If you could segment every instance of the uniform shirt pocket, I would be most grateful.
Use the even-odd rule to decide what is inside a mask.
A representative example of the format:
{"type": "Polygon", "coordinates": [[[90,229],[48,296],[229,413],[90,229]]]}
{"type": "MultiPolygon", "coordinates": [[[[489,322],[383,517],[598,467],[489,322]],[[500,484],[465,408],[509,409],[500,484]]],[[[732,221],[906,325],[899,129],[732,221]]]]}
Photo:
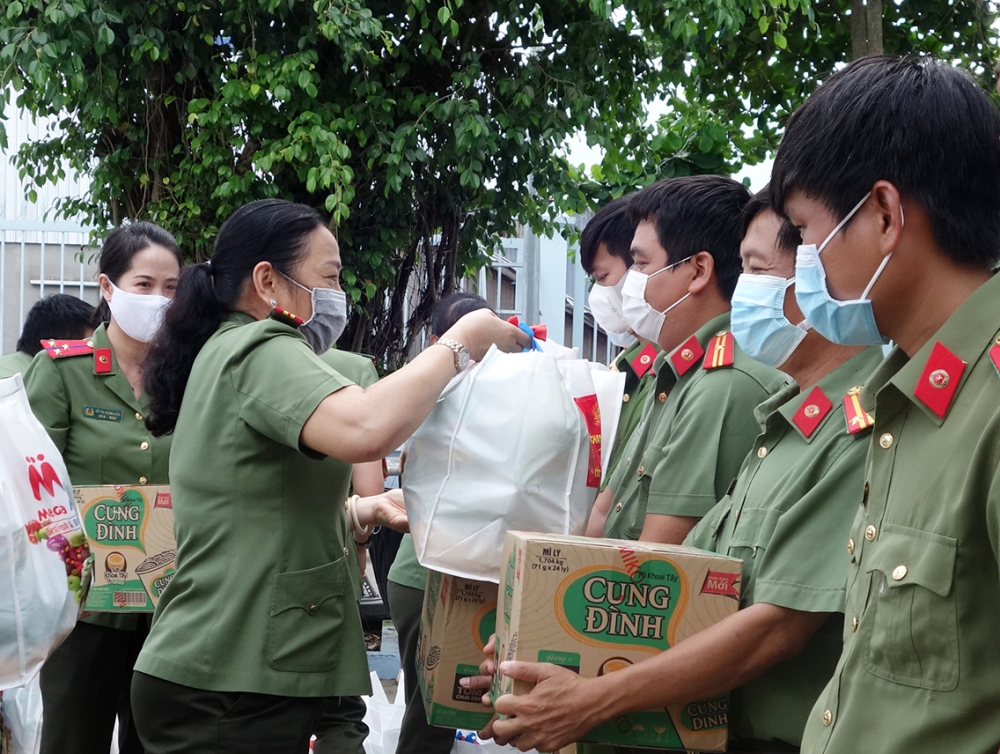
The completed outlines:
{"type": "Polygon", "coordinates": [[[344,620],[348,566],[346,558],[341,558],[326,565],[306,570],[274,574],[267,640],[268,663],[274,670],[296,672],[313,672],[334,670],[339,656],[340,634],[344,620]]]}
{"type": "Polygon", "coordinates": [[[940,691],[952,690],[957,686],[959,670],[957,609],[952,590],[957,550],[957,539],[927,531],[886,523],[875,542],[866,547],[862,565],[870,580],[868,604],[862,619],[865,633],[865,668],[874,675],[899,684],[940,691]]]}

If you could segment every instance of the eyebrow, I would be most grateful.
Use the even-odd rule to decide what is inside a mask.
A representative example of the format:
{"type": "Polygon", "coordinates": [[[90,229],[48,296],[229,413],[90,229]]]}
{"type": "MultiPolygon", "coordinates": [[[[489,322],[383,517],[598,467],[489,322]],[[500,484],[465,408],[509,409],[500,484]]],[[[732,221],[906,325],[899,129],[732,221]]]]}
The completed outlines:
{"type": "MultiPolygon", "coordinates": [[[[135,278],[144,280],[155,281],[155,277],[145,274],[135,274],[135,278]]],[[[168,278],[165,280],[168,282],[174,281],[175,282],[180,279],[176,276],[172,277],[168,278]]]]}

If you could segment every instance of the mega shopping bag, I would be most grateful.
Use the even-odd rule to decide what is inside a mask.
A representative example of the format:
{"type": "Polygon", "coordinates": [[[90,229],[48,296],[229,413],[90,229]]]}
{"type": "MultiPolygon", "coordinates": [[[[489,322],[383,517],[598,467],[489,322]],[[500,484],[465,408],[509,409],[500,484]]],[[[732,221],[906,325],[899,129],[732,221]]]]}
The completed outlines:
{"type": "Polygon", "coordinates": [[[74,626],[85,594],[89,572],[89,552],[74,501],[67,472],[58,450],[31,411],[20,375],[0,381],[0,690],[25,685],[74,626]]]}

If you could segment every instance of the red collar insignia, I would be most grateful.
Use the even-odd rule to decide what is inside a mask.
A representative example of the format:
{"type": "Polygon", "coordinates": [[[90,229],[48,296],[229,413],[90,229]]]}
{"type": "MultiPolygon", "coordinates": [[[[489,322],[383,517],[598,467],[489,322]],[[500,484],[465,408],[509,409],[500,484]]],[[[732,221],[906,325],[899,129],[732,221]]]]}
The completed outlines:
{"type": "Polygon", "coordinates": [[[820,387],[815,386],[792,417],[793,422],[806,438],[810,438],[832,408],[832,404],[820,387]]]}
{"type": "Polygon", "coordinates": [[[648,342],[645,346],[630,363],[631,366],[636,375],[641,378],[651,369],[657,354],[656,346],[652,342],[648,342]]]}
{"type": "Polygon", "coordinates": [[[682,376],[688,372],[704,354],[704,351],[696,336],[692,335],[689,339],[671,353],[669,357],[678,375],[682,376]]]}
{"type": "Polygon", "coordinates": [[[915,388],[913,394],[939,418],[943,419],[947,414],[967,364],[941,343],[936,341],[915,388]]]}

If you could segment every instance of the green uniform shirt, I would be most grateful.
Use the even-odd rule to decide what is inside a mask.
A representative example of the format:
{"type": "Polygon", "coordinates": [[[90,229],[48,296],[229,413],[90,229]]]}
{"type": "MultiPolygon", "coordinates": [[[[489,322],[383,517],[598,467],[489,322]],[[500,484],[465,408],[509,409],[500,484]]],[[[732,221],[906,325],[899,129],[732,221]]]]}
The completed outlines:
{"type": "MultiPolygon", "coordinates": [[[[104,324],[87,340],[93,344],[95,352],[51,358],[46,351],[39,352],[22,376],[32,410],[62,455],[73,486],[89,486],[123,484],[162,485],[168,483],[168,464],[171,437],[154,437],[144,425],[146,397],[136,398],[126,376],[119,368],[112,351],[110,372],[97,374],[96,363],[100,349],[111,349],[104,324]]],[[[86,622],[115,628],[134,629],[139,622],[136,615],[99,614],[85,618],[86,622]]]]}
{"type": "Polygon", "coordinates": [[[995,276],[972,294],[912,359],[896,348],[868,380],[860,400],[876,420],[868,456],[864,500],[844,546],[849,555],[843,652],[834,675],[807,718],[802,751],[809,754],[869,751],[890,754],[993,753],[1000,744],[1000,584],[997,571],[1000,548],[1000,346],[1000,276],[995,276]]]}
{"type": "Polygon", "coordinates": [[[355,556],[343,505],[352,466],[299,446],[301,428],[326,396],[352,383],[313,354],[303,336],[289,324],[272,319],[254,321],[244,314],[233,314],[208,341],[195,360],[174,433],[170,476],[177,543],[176,573],[156,609],[152,629],[135,667],[138,671],[182,685],[212,691],[241,691],[293,697],[348,696],[370,693],[367,659],[349,563],[355,556]]]}
{"type": "Polygon", "coordinates": [[[30,364],[32,360],[32,356],[21,351],[16,352],[0,358],[0,379],[4,378],[8,378],[16,374],[23,374],[30,364]]]}
{"type": "Polygon", "coordinates": [[[753,409],[788,381],[779,371],[746,357],[728,331],[729,313],[708,321],[691,338],[670,353],[660,353],[655,362],[656,384],[646,400],[640,421],[625,447],[624,455],[609,483],[615,498],[605,523],[605,537],[638,540],[648,513],[702,517],[724,496],[736,476],[758,429],[753,409]],[[711,350],[717,334],[724,334],[731,346],[731,364],[706,369],[700,352],[711,350]]]}
{"type": "MultiPolygon", "coordinates": [[[[378,381],[377,371],[371,358],[355,353],[334,348],[321,355],[321,359],[339,373],[355,384],[366,388],[378,381]]],[[[362,575],[357,557],[349,559],[348,564],[351,571],[351,578],[357,601],[363,597],[362,585],[362,575]]],[[[341,494],[341,489],[336,490],[331,502],[342,505],[350,491],[350,484],[343,492],[343,497],[335,497],[341,494]]]]}
{"type": "Polygon", "coordinates": [[[882,359],[881,348],[874,347],[858,353],[803,394],[795,384],[788,385],[755,410],[762,431],[745,460],[733,489],[690,533],[685,544],[743,560],[740,607],[762,602],[805,612],[837,612],[813,636],[799,655],[780,663],[732,693],[729,715],[730,739],[779,740],[797,747],[810,709],[835,668],[842,646],[842,614],[844,607],[844,571],[849,557],[842,544],[862,498],[865,459],[871,428],[850,434],[843,403],[848,391],[860,387],[882,359]]]}
{"type": "Polygon", "coordinates": [[[601,489],[606,487],[623,455],[625,446],[638,425],[647,396],[652,392],[656,383],[656,371],[653,367],[653,363],[660,351],[656,344],[649,341],[640,340],[620,353],[610,367],[615,370],[625,374],[626,378],[619,421],[612,453],[601,489]]]}

